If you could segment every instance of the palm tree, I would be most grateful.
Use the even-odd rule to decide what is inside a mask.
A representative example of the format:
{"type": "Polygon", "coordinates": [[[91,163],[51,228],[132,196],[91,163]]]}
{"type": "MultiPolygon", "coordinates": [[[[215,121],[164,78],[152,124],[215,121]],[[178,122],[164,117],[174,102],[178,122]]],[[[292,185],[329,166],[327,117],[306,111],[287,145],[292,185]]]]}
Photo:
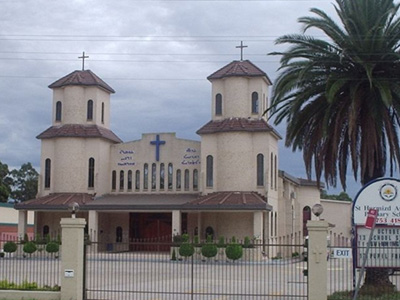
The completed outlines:
{"type": "MultiPolygon", "coordinates": [[[[336,0],[335,9],[340,21],[338,24],[324,12],[316,8],[310,9],[314,16],[300,18],[299,22],[304,25],[304,34],[286,35],[277,39],[276,44],[287,44],[291,46],[284,52],[274,52],[273,55],[281,55],[281,72],[276,81],[269,110],[275,117],[275,125],[287,120],[286,146],[291,147],[293,151],[302,150],[307,173],[310,178],[314,168],[318,183],[323,173],[328,186],[336,186],[338,176],[344,189],[346,188],[346,175],[349,161],[355,178],[365,184],[374,178],[385,176],[386,166],[390,166],[390,175],[398,165],[400,157],[399,145],[400,105],[400,19],[395,17],[400,7],[391,0],[336,0]],[[315,38],[305,34],[311,28],[323,31],[325,38],[315,38]]],[[[378,273],[369,268],[364,284],[392,286],[385,270],[378,273]]]]}

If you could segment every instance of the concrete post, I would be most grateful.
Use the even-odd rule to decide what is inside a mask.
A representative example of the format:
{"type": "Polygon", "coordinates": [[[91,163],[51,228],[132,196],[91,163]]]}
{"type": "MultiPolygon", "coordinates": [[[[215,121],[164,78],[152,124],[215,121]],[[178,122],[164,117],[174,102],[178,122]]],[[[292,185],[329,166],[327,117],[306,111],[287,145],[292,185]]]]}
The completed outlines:
{"type": "Polygon", "coordinates": [[[263,238],[263,216],[264,216],[262,211],[258,211],[253,213],[253,235],[255,239],[260,240],[263,238]]]}
{"type": "Polygon", "coordinates": [[[23,210],[19,210],[21,211],[18,211],[18,236],[19,240],[22,240],[27,232],[27,211],[23,210]]]}
{"type": "Polygon", "coordinates": [[[98,212],[93,210],[90,210],[89,212],[88,225],[88,231],[90,239],[93,242],[97,242],[98,240],[98,212]]]}
{"type": "Polygon", "coordinates": [[[327,246],[328,224],[326,221],[307,221],[307,227],[309,235],[308,246],[308,300],[322,300],[327,299],[327,246]]]}
{"type": "Polygon", "coordinates": [[[181,212],[178,210],[174,210],[172,213],[172,234],[173,236],[177,235],[181,235],[181,212]]]}
{"type": "Polygon", "coordinates": [[[86,224],[85,219],[78,218],[74,219],[70,218],[61,218],[62,238],[61,273],[61,300],[82,300],[84,287],[83,284],[84,276],[83,272],[84,268],[84,228],[86,224]]]}

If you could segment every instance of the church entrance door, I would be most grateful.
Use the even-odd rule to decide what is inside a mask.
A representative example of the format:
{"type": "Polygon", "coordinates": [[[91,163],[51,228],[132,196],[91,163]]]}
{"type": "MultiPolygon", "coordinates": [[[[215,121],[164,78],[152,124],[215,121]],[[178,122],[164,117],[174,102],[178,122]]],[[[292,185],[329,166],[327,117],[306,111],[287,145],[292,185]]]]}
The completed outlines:
{"type": "Polygon", "coordinates": [[[170,243],[172,230],[172,213],[130,213],[130,237],[131,243],[130,250],[135,251],[169,251],[169,245],[162,245],[165,243],[170,243]]]}

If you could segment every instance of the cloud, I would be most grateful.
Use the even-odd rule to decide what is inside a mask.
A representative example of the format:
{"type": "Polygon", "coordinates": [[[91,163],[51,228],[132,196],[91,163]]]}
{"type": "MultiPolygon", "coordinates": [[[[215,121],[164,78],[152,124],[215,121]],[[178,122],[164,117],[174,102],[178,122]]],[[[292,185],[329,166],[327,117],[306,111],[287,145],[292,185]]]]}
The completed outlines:
{"type": "MultiPolygon", "coordinates": [[[[231,61],[239,58],[239,50],[235,48],[243,40],[248,47],[244,51],[244,57],[252,61],[267,73],[272,80],[276,77],[280,58],[266,54],[279,49],[273,42],[280,35],[299,32],[301,27],[297,22],[298,17],[309,15],[309,7],[318,6],[329,13],[333,11],[330,1],[143,1],[121,0],[117,2],[109,0],[62,1],[29,0],[25,1],[2,1],[2,16],[0,26],[0,160],[12,166],[19,166],[28,161],[39,168],[40,142],[34,137],[51,125],[51,91],[47,87],[50,83],[81,67],[81,62],[77,57],[84,51],[90,56],[85,65],[112,86],[117,92],[111,96],[111,126],[113,131],[125,141],[137,139],[145,132],[176,132],[180,138],[200,139],[194,132],[210,120],[211,85],[205,78],[231,61]]],[[[300,154],[290,154],[290,159],[281,160],[280,167],[299,177],[306,177],[300,154]]],[[[287,152],[281,142],[282,154],[287,152]]],[[[284,137],[284,127],[278,129],[284,137]]]]}

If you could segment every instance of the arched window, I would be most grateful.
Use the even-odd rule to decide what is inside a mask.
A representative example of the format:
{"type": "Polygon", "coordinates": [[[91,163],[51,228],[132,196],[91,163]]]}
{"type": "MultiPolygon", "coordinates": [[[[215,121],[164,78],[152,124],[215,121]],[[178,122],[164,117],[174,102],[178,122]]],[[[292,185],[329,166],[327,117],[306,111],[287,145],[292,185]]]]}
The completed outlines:
{"type": "Polygon", "coordinates": [[[189,190],[189,171],[190,170],[186,169],[184,175],[184,188],[186,191],[189,190]]]}
{"type": "Polygon", "coordinates": [[[276,191],[277,189],[277,175],[278,171],[277,164],[277,157],[275,154],[274,159],[274,187],[276,191]]]}
{"type": "Polygon", "coordinates": [[[176,189],[179,190],[181,189],[181,171],[179,168],[176,172],[176,189]]]}
{"type": "Polygon", "coordinates": [[[51,161],[48,157],[45,161],[45,174],[44,187],[46,188],[50,188],[51,180],[51,161]]]}
{"type": "Polygon", "coordinates": [[[62,115],[62,103],[61,101],[57,101],[56,104],[56,110],[55,121],[61,121],[62,115]]]}
{"type": "Polygon", "coordinates": [[[165,167],[164,163],[161,163],[160,166],[160,181],[159,186],[160,184],[160,189],[163,190],[165,185],[165,167]]]}
{"type": "Polygon", "coordinates": [[[127,180],[127,188],[128,190],[132,190],[132,171],[130,170],[128,171],[127,180]]]}
{"type": "Polygon", "coordinates": [[[198,171],[199,170],[195,169],[193,171],[193,190],[197,190],[198,188],[198,171]]]}
{"type": "Polygon", "coordinates": [[[274,234],[274,212],[271,211],[270,214],[270,235],[273,236],[274,234]]]}
{"type": "Polygon", "coordinates": [[[168,190],[172,190],[173,186],[173,167],[172,163],[169,163],[168,166],[168,190]]]}
{"type": "Polygon", "coordinates": [[[258,94],[257,92],[253,92],[252,95],[252,113],[254,114],[258,114],[259,110],[259,103],[258,94]]]}
{"type": "Polygon", "coordinates": [[[151,185],[151,187],[154,191],[156,188],[156,165],[154,162],[152,165],[151,185]]]}
{"type": "Polygon", "coordinates": [[[139,190],[140,188],[140,171],[138,170],[136,170],[135,175],[135,190],[139,190]]]}
{"type": "Polygon", "coordinates": [[[278,228],[278,224],[277,226],[278,223],[277,212],[275,212],[275,216],[274,220],[275,224],[274,225],[275,232],[275,236],[277,236],[278,228]]]}
{"type": "Polygon", "coordinates": [[[93,100],[88,100],[87,105],[87,120],[90,121],[88,120],[93,120],[93,100]]]}
{"type": "Polygon", "coordinates": [[[94,184],[95,168],[95,159],[93,158],[89,158],[88,169],[88,188],[94,188],[94,184]]]}
{"type": "Polygon", "coordinates": [[[205,238],[206,240],[209,235],[211,238],[211,240],[214,240],[214,231],[213,227],[209,226],[208,226],[205,231],[205,238]]]}
{"type": "Polygon", "coordinates": [[[104,111],[105,107],[104,106],[104,102],[102,102],[101,111],[101,123],[104,124],[104,111]]]}
{"type": "Polygon", "coordinates": [[[305,206],[303,209],[303,235],[305,238],[308,234],[307,223],[308,220],[311,220],[311,210],[309,206],[305,206]]]}
{"type": "Polygon", "coordinates": [[[42,234],[43,233],[42,237],[45,238],[49,235],[49,227],[48,225],[44,225],[43,228],[42,234]]]}
{"type": "Polygon", "coordinates": [[[264,155],[262,154],[258,154],[257,157],[257,186],[264,186],[264,155]]]}
{"type": "Polygon", "coordinates": [[[120,190],[124,190],[124,172],[122,169],[120,172],[120,181],[119,188],[120,190]]]}
{"type": "Polygon", "coordinates": [[[112,172],[112,190],[116,190],[116,172],[114,169],[112,172]]]}
{"type": "Polygon", "coordinates": [[[146,163],[144,164],[143,177],[143,189],[146,190],[148,189],[148,164],[146,163]]]}
{"type": "Polygon", "coordinates": [[[270,177],[270,183],[271,189],[273,189],[274,177],[274,170],[273,157],[273,153],[271,153],[270,171],[271,172],[270,177]]]}
{"type": "Polygon", "coordinates": [[[215,114],[218,115],[222,115],[222,96],[221,94],[217,94],[215,100],[215,114]]]}
{"type": "Polygon", "coordinates": [[[121,226],[117,226],[119,227],[116,227],[116,241],[117,243],[121,243],[123,238],[123,230],[121,226]]]}
{"type": "Polygon", "coordinates": [[[213,187],[213,156],[209,155],[208,155],[206,159],[206,186],[209,187],[213,187]]]}

